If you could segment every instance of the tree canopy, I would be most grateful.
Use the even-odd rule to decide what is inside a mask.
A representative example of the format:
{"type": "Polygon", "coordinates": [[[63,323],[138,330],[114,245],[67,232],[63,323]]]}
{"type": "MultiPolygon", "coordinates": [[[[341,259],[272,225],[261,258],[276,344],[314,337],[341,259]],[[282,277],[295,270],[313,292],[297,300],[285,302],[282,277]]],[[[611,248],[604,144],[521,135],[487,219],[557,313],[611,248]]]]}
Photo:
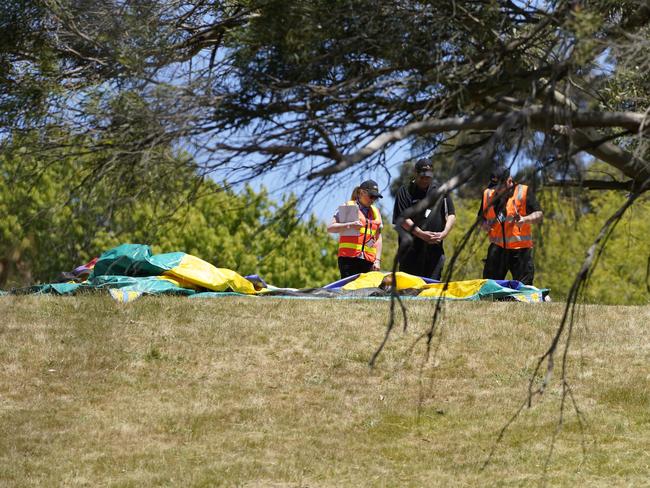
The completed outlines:
{"type": "Polygon", "coordinates": [[[265,190],[257,192],[248,186],[238,191],[210,180],[204,181],[192,171],[171,173],[168,169],[172,162],[187,159],[184,155],[175,153],[152,155],[149,170],[121,174],[113,172],[112,178],[95,178],[96,159],[103,160],[107,155],[100,152],[79,156],[77,142],[70,140],[70,148],[52,149],[51,162],[41,160],[29,150],[36,134],[14,138],[14,145],[4,147],[0,155],[0,209],[0,288],[56,279],[61,272],[88,261],[108,249],[124,242],[151,243],[156,252],[184,251],[202,258],[219,267],[232,269],[242,274],[259,274],[274,285],[299,287],[334,281],[338,276],[336,270],[336,243],[314,217],[301,218],[295,196],[289,195],[281,202],[272,201],[265,190]]]}
{"type": "Polygon", "coordinates": [[[142,153],[153,145],[180,141],[199,155],[205,170],[242,181],[270,170],[286,170],[296,177],[321,178],[361,166],[368,168],[386,164],[386,150],[417,135],[437,134],[438,143],[469,130],[483,134],[472,147],[487,147],[491,157],[500,144],[488,144],[498,127],[499,143],[531,142],[536,134],[544,134],[538,159],[566,159],[583,150],[617,168],[639,188],[645,188],[649,173],[644,138],[646,132],[645,113],[648,97],[648,25],[650,9],[644,0],[612,0],[529,2],[509,0],[444,1],[309,0],[289,2],[271,0],[178,2],[166,0],[136,2],[65,0],[12,0],[3,7],[3,28],[7,33],[1,62],[7,69],[2,85],[3,105],[14,108],[13,122],[19,126],[60,123],[97,137],[109,134],[129,153],[142,153]],[[128,103],[128,94],[136,94],[141,103],[128,103]],[[557,147],[563,147],[565,158],[559,158],[557,147]],[[249,164],[253,153],[261,164],[249,164]]]}

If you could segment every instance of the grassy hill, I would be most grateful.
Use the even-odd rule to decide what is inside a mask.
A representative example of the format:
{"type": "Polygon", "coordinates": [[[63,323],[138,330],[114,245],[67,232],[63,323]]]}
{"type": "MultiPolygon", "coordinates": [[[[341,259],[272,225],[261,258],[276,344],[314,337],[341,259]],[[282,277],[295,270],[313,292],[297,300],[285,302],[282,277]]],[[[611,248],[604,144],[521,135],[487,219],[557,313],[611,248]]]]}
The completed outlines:
{"type": "Polygon", "coordinates": [[[578,407],[586,419],[582,427],[569,403],[559,432],[560,384],[557,374],[549,391],[512,424],[485,470],[480,471],[502,427],[522,402],[534,362],[547,346],[563,309],[561,304],[455,303],[445,305],[438,354],[423,364],[423,344],[411,346],[430,321],[433,303],[408,301],[410,326],[405,334],[400,328],[392,337],[374,370],[366,364],[384,334],[389,303],[378,301],[319,301],[225,298],[220,299],[146,298],[123,307],[103,295],[76,298],[2,297],[0,305],[0,486],[311,486],[527,486],[545,481],[552,486],[640,486],[647,483],[650,460],[647,441],[650,436],[650,307],[584,307],[569,358],[569,380],[578,407]],[[547,470],[544,466],[552,444],[554,449],[547,470]]]}

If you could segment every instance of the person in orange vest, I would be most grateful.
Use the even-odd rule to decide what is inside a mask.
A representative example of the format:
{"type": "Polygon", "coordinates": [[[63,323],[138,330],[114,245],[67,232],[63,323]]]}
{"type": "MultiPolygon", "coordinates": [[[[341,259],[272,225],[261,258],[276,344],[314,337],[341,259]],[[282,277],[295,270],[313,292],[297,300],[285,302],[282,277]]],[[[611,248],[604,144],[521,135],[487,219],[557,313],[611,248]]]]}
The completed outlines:
{"type": "Polygon", "coordinates": [[[373,203],[379,198],[383,198],[378,189],[377,183],[371,179],[363,182],[353,190],[350,200],[336,212],[327,228],[328,232],[339,234],[338,257],[338,262],[341,278],[380,269],[381,262],[382,242],[381,232],[383,225],[380,211],[373,203]],[[342,209],[356,206],[356,214],[351,218],[341,215],[342,209]]]}
{"type": "Polygon", "coordinates": [[[504,279],[509,270],[513,280],[517,280],[527,285],[532,285],[534,277],[533,245],[531,224],[540,223],[543,219],[543,213],[529,186],[514,182],[507,167],[500,167],[491,173],[489,186],[483,193],[479,216],[482,220],[482,228],[487,231],[490,242],[483,272],[483,278],[492,279],[504,279]]]}

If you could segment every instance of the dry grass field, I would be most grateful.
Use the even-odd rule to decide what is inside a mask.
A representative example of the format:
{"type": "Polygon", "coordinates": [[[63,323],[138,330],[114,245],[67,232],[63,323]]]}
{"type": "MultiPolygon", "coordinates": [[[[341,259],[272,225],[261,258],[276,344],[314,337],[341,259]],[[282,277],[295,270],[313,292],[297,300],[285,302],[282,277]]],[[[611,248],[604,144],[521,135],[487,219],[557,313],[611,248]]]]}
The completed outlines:
{"type": "Polygon", "coordinates": [[[650,307],[583,307],[569,359],[569,380],[585,420],[583,431],[572,408],[567,409],[548,467],[544,467],[558,422],[560,392],[557,374],[548,392],[512,424],[487,467],[481,470],[501,428],[523,399],[533,364],[549,343],[562,311],[562,304],[454,303],[445,304],[438,355],[423,365],[423,347],[412,343],[429,323],[433,302],[408,301],[411,322],[406,334],[400,329],[391,338],[375,369],[368,369],[367,361],[384,334],[389,303],[381,301],[314,301],[232,297],[217,299],[145,298],[124,306],[103,295],[71,298],[35,297],[1,297],[0,307],[0,486],[140,487],[157,486],[267,486],[271,487],[408,486],[648,486],[650,482],[650,307]]]}

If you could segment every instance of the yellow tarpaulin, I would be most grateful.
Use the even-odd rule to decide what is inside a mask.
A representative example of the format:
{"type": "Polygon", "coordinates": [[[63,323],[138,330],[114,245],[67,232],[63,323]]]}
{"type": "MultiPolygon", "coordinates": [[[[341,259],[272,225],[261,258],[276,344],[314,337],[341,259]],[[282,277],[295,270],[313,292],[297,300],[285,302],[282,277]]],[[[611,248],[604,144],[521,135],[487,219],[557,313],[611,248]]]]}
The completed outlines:
{"type": "Polygon", "coordinates": [[[417,295],[421,297],[440,297],[441,295],[445,298],[458,299],[470,297],[476,295],[487,280],[483,279],[474,279],[476,280],[471,280],[452,282],[448,283],[447,289],[443,291],[445,284],[441,283],[425,284],[422,292],[417,295]]]}
{"type": "Polygon", "coordinates": [[[178,265],[170,270],[165,272],[165,275],[170,276],[178,280],[202,287],[214,291],[224,291],[230,288],[234,292],[246,294],[256,294],[256,291],[252,283],[234,271],[223,268],[218,268],[203,260],[192,255],[186,254],[178,265]]]}
{"type": "MultiPolygon", "coordinates": [[[[390,288],[390,282],[385,281],[391,279],[391,273],[374,271],[360,274],[358,278],[342,287],[345,290],[356,290],[366,288],[376,288],[383,284],[386,288],[390,288]]],[[[426,283],[422,278],[401,272],[396,272],[396,290],[413,289],[419,289],[424,287],[426,283]]]]}

